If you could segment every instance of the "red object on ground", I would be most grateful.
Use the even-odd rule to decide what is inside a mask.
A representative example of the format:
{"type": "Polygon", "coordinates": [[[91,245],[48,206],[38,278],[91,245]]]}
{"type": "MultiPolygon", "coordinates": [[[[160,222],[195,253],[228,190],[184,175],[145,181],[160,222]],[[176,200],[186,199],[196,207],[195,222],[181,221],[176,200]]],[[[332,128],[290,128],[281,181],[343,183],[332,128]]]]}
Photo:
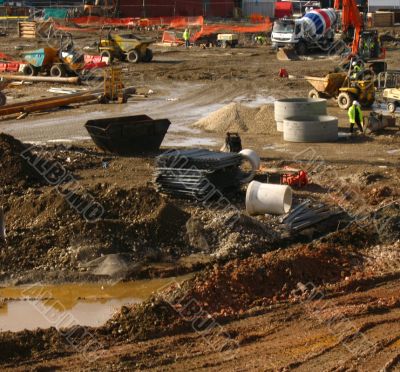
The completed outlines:
{"type": "Polygon", "coordinates": [[[102,68],[107,67],[107,63],[105,62],[98,62],[96,63],[92,62],[88,62],[90,63],[85,63],[84,68],[84,70],[88,70],[96,68],[102,68]]]}
{"type": "Polygon", "coordinates": [[[292,186],[302,187],[307,185],[309,183],[307,171],[301,170],[297,173],[293,174],[283,174],[281,177],[281,182],[282,184],[286,184],[292,186]]]}
{"type": "Polygon", "coordinates": [[[289,76],[289,75],[286,69],[282,68],[279,71],[279,77],[284,78],[288,78],[289,76]]]}
{"type": "Polygon", "coordinates": [[[0,72],[18,72],[20,68],[20,63],[16,62],[0,62],[0,72]]]}
{"type": "Polygon", "coordinates": [[[291,2],[287,1],[283,2],[275,2],[275,18],[278,18],[289,17],[293,15],[293,6],[291,2]]]}
{"type": "Polygon", "coordinates": [[[84,57],[84,62],[85,64],[94,63],[99,63],[103,62],[102,60],[102,56],[100,55],[91,55],[85,54],[84,57]]]}

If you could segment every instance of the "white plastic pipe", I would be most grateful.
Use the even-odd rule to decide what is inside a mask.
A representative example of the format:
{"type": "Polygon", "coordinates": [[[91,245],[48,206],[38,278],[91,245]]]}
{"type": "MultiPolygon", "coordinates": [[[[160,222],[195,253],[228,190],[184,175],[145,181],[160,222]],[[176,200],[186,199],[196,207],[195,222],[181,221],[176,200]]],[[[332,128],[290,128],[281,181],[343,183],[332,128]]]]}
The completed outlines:
{"type": "Polygon", "coordinates": [[[276,214],[277,215],[285,214],[290,211],[292,204],[292,189],[286,185],[268,184],[252,181],[247,188],[246,197],[246,210],[249,215],[276,214]]]}
{"type": "Polygon", "coordinates": [[[241,183],[248,183],[253,180],[254,177],[261,164],[260,158],[254,150],[248,149],[244,149],[239,152],[240,155],[251,164],[252,168],[252,170],[249,175],[249,176],[241,180],[241,183]]]}

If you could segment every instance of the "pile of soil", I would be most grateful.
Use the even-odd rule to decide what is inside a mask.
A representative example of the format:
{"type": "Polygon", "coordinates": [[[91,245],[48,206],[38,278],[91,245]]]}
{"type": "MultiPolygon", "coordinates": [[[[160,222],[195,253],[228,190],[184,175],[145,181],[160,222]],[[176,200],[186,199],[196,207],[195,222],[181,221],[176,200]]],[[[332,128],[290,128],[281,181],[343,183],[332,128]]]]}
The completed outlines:
{"type": "Polygon", "coordinates": [[[23,158],[21,154],[24,153],[24,157],[32,158],[32,153],[28,150],[28,147],[13,137],[4,133],[0,133],[0,187],[12,185],[13,186],[22,186],[29,185],[36,183],[40,180],[40,176],[30,164],[23,158]]]}
{"type": "Polygon", "coordinates": [[[270,134],[276,132],[276,126],[274,118],[274,105],[266,105],[256,108],[249,107],[242,104],[233,102],[222,108],[212,113],[208,116],[194,123],[193,126],[206,131],[219,133],[234,132],[245,132],[259,134],[270,134]]]}
{"type": "Polygon", "coordinates": [[[7,248],[0,250],[0,272],[21,272],[25,270],[53,271],[66,269],[84,271],[83,264],[107,254],[128,253],[131,262],[169,260],[190,254],[190,249],[185,240],[185,225],[190,215],[163,197],[153,188],[136,188],[128,190],[104,186],[92,189],[84,189],[105,210],[101,218],[95,221],[86,221],[68,202],[63,196],[53,189],[44,191],[32,190],[21,196],[0,197],[0,203],[4,204],[7,225],[8,237],[7,248]]]}
{"type": "Polygon", "coordinates": [[[226,259],[254,253],[260,251],[264,252],[269,250],[272,244],[281,238],[281,234],[278,226],[268,221],[260,221],[257,219],[236,211],[237,212],[220,213],[216,214],[208,213],[201,218],[193,217],[189,220],[186,226],[188,239],[191,245],[204,252],[210,253],[218,259],[222,258],[226,259]]]}
{"type": "Polygon", "coordinates": [[[7,195],[0,195],[0,205],[4,206],[8,235],[7,246],[0,249],[0,275],[4,277],[14,274],[14,278],[25,276],[32,270],[37,275],[55,273],[62,279],[66,271],[87,275],[98,274],[101,270],[93,269],[92,261],[107,255],[123,255],[124,261],[129,262],[129,270],[124,270],[124,275],[133,278],[142,276],[141,267],[145,270],[145,265],[157,262],[171,263],[195,253],[210,255],[215,259],[247,256],[251,254],[270,250],[272,244],[281,238],[277,227],[266,221],[261,222],[255,218],[244,215],[239,211],[227,213],[193,205],[192,202],[177,201],[161,194],[151,187],[143,187],[123,189],[105,184],[98,184],[93,187],[80,189],[103,207],[104,212],[98,220],[88,221],[72,207],[66,198],[54,188],[28,189],[23,193],[7,195]]]}
{"type": "Polygon", "coordinates": [[[358,245],[365,243],[358,238],[363,235],[363,230],[354,226],[345,231],[333,233],[326,239],[284,250],[280,250],[243,259],[235,259],[223,264],[217,264],[185,282],[179,287],[174,285],[141,304],[123,308],[103,328],[105,333],[111,333],[115,338],[144,339],[161,334],[170,334],[190,327],[192,316],[191,311],[202,311],[204,315],[211,314],[214,319],[244,312],[255,306],[268,305],[281,301],[295,300],[299,297],[298,283],[313,283],[317,289],[321,285],[333,284],[342,280],[361,267],[364,260],[358,245]]]}

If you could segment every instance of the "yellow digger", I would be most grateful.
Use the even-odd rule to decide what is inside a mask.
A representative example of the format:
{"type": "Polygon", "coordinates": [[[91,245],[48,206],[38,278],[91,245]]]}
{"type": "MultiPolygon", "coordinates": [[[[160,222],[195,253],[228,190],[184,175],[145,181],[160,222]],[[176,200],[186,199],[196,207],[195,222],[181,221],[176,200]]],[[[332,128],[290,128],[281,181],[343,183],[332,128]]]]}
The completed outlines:
{"type": "Polygon", "coordinates": [[[346,110],[351,106],[353,101],[358,100],[363,107],[371,107],[375,100],[375,89],[373,79],[360,80],[351,78],[347,72],[338,72],[336,73],[330,73],[324,77],[319,77],[305,76],[305,79],[314,87],[308,94],[310,98],[336,98],[339,107],[346,110]]]}

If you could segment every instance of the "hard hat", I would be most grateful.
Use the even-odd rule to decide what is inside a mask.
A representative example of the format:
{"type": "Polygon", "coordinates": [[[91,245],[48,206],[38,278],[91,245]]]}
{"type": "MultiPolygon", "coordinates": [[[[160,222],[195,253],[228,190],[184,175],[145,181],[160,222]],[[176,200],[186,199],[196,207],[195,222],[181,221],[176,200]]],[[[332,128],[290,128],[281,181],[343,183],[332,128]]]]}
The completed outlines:
{"type": "Polygon", "coordinates": [[[359,102],[355,100],[353,101],[353,105],[357,105],[358,107],[359,103],[359,102]]]}
{"type": "Polygon", "coordinates": [[[354,61],[352,62],[352,66],[354,66],[358,64],[356,63],[358,62],[354,61]]]}

